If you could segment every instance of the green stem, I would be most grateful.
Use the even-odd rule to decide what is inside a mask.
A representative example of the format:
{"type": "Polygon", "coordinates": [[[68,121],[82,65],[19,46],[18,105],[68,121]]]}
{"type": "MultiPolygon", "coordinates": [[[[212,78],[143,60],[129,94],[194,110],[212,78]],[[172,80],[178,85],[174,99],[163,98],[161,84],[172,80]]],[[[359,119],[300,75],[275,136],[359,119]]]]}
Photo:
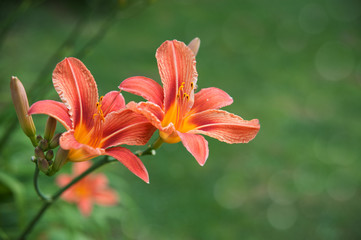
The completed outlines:
{"type": "Polygon", "coordinates": [[[159,137],[154,143],[149,146],[148,147],[148,148],[143,151],[139,151],[134,154],[138,156],[138,157],[148,155],[155,155],[156,152],[154,151],[157,149],[163,144],[163,140],[159,137]]]}
{"type": "MultiPolygon", "coordinates": [[[[45,201],[42,207],[37,214],[31,221],[22,233],[18,239],[20,240],[24,240],[28,234],[29,234],[45,212],[61,195],[64,192],[79,181],[92,172],[102,166],[108,163],[113,162],[118,160],[114,159],[110,159],[106,155],[102,160],[96,162],[89,168],[81,174],[75,178],[68,184],[64,187],[60,189],[50,198],[42,194],[38,186],[38,182],[39,170],[37,166],[36,167],[34,175],[34,183],[35,189],[40,198],[45,201]]],[[[159,148],[163,142],[159,137],[152,145],[143,151],[136,153],[137,156],[155,155],[155,150],[159,148]]]]}
{"type": "MultiPolygon", "coordinates": [[[[40,219],[42,216],[51,205],[60,197],[62,193],[72,186],[87,175],[95,170],[100,167],[106,164],[117,160],[113,159],[109,159],[106,155],[103,159],[95,163],[88,169],[84,172],[75,178],[68,184],[64,187],[60,189],[50,198],[45,197],[47,201],[44,203],[42,207],[37,214],[28,225],[22,233],[18,239],[21,240],[26,239],[26,236],[31,232],[33,228],[40,219]]],[[[39,175],[39,170],[36,170],[34,175],[35,175],[39,175]]],[[[38,188],[36,187],[37,192],[40,197],[39,192],[43,197],[44,195],[40,193],[40,190],[38,193],[38,188]]],[[[36,177],[34,176],[34,183],[35,185],[35,181],[37,182],[37,176],[36,177]]]]}
{"type": "Polygon", "coordinates": [[[38,164],[35,164],[35,168],[33,182],[35,190],[37,194],[43,201],[47,202],[51,201],[51,198],[50,198],[42,193],[40,190],[38,183],[39,169],[37,165],[38,164]]]}

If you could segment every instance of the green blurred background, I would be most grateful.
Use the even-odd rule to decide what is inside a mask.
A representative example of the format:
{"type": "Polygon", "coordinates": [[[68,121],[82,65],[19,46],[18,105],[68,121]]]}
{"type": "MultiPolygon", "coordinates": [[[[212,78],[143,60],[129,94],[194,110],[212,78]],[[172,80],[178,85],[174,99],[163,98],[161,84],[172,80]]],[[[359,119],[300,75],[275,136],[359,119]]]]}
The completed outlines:
{"type": "MultiPolygon", "coordinates": [[[[75,56],[82,60],[95,77],[101,95],[116,89],[121,81],[130,76],[141,75],[160,81],[154,54],[161,43],[169,39],[177,39],[187,43],[195,37],[201,38],[201,46],[197,57],[198,89],[214,86],[223,89],[233,97],[234,103],[224,109],[248,119],[258,118],[262,126],[258,136],[248,144],[230,145],[209,138],[210,155],[204,167],[200,167],[180,143],[162,146],[155,157],[142,158],[150,174],[150,185],[144,183],[119,164],[114,163],[101,169],[110,178],[110,186],[119,192],[120,204],[114,207],[95,207],[91,217],[84,218],[75,206],[61,200],[55,203],[35,228],[29,239],[266,239],[361,239],[361,149],[361,19],[360,2],[356,0],[277,1],[257,0],[214,0],[104,1],[91,0],[65,1],[1,1],[0,72],[1,93],[0,160],[0,239],[15,236],[42,205],[32,187],[33,164],[29,161],[33,151],[31,144],[24,136],[16,122],[9,92],[9,80],[12,75],[18,76],[28,91],[30,103],[43,99],[59,100],[51,82],[51,73],[57,63],[67,56],[75,56]]],[[[57,189],[53,178],[41,175],[41,188],[50,193],[57,189]]],[[[37,115],[34,119],[39,133],[43,132],[46,117],[37,115]]],[[[125,93],[126,101],[139,99],[125,93]]],[[[69,173],[71,164],[67,164],[63,171],[69,173]]]]}

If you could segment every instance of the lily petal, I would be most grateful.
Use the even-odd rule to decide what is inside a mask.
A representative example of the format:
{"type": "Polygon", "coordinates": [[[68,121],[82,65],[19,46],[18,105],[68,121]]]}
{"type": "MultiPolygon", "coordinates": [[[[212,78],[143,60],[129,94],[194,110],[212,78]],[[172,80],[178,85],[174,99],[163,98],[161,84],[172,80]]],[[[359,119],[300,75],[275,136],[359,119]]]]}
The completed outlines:
{"type": "Polygon", "coordinates": [[[162,127],[161,121],[162,121],[164,117],[164,113],[162,109],[157,105],[151,102],[142,102],[138,103],[132,102],[127,103],[127,108],[130,109],[135,112],[141,114],[147,118],[150,123],[154,126],[159,129],[163,128],[162,127]]]}
{"type": "Polygon", "coordinates": [[[72,181],[73,179],[70,175],[64,174],[59,174],[57,178],[56,179],[57,186],[58,184],[61,188],[62,187],[66,185],[72,181]]]}
{"type": "Polygon", "coordinates": [[[77,176],[81,174],[86,171],[90,166],[91,168],[91,161],[85,161],[83,162],[79,162],[73,163],[73,173],[76,177],[77,176]]]}
{"type": "Polygon", "coordinates": [[[105,206],[111,206],[117,204],[118,200],[118,196],[115,192],[111,190],[107,190],[103,189],[95,194],[94,199],[97,204],[105,206]]]}
{"type": "Polygon", "coordinates": [[[68,130],[71,128],[72,124],[71,120],[68,113],[68,109],[66,107],[63,103],[51,100],[43,100],[35,103],[31,106],[28,112],[29,115],[36,114],[45,114],[50,116],[56,119],[57,120],[68,130]]]}
{"type": "Polygon", "coordinates": [[[219,110],[208,110],[192,115],[186,120],[190,123],[199,126],[194,129],[189,131],[188,133],[199,134],[203,134],[217,139],[224,142],[229,143],[246,143],[253,139],[257,134],[260,128],[259,122],[256,118],[250,121],[244,120],[240,117],[231,113],[225,111],[219,110]]]}
{"type": "Polygon", "coordinates": [[[53,73],[53,82],[55,89],[66,106],[69,110],[69,114],[73,122],[73,129],[81,123],[85,124],[85,126],[90,127],[93,123],[92,119],[96,109],[96,104],[98,100],[98,93],[96,84],[93,77],[90,72],[81,61],[75,58],[65,58],[62,62],[58,63],[53,73]]]}
{"type": "Polygon", "coordinates": [[[149,176],[147,171],[145,167],[139,158],[136,156],[129,150],[125,148],[121,147],[112,147],[114,148],[110,148],[106,149],[106,154],[116,159],[129,169],[129,170],[144,181],[148,183],[149,183],[149,176]]]}
{"type": "Polygon", "coordinates": [[[190,153],[194,156],[198,163],[202,166],[204,165],[208,157],[209,153],[208,143],[206,139],[202,136],[189,133],[182,133],[178,132],[178,135],[181,139],[183,144],[190,153]]]}
{"type": "Polygon", "coordinates": [[[229,105],[233,103],[233,99],[227,93],[222,90],[217,88],[212,87],[210,88],[206,88],[201,90],[195,94],[195,101],[193,107],[191,111],[195,113],[211,109],[218,109],[229,105]]]}
{"type": "Polygon", "coordinates": [[[75,139],[74,134],[74,130],[70,130],[67,132],[63,133],[61,137],[60,138],[60,145],[62,148],[66,150],[71,150],[69,151],[68,160],[70,161],[77,162],[89,160],[97,156],[102,155],[105,153],[104,149],[96,148],[94,148],[88,145],[80,143],[75,139]]]}
{"type": "Polygon", "coordinates": [[[195,56],[197,55],[200,45],[200,39],[197,37],[193,39],[188,45],[188,46],[193,52],[195,56]]]}
{"type": "Polygon", "coordinates": [[[184,81],[184,92],[191,93],[189,97],[188,105],[187,107],[188,109],[192,107],[194,100],[193,89],[196,85],[197,79],[196,63],[194,54],[191,49],[182,42],[174,40],[172,41],[166,41],[157,49],[156,56],[160,75],[164,88],[164,102],[165,112],[167,112],[175,101],[179,89],[184,81]]]}
{"type": "Polygon", "coordinates": [[[91,213],[93,208],[92,200],[88,198],[82,198],[78,203],[78,207],[80,211],[83,215],[83,216],[87,217],[90,216],[91,213]]]}
{"type": "Polygon", "coordinates": [[[120,84],[119,88],[121,91],[125,91],[136,95],[141,96],[147,100],[156,104],[161,107],[163,107],[163,99],[164,97],[163,92],[163,88],[155,81],[149,78],[144,77],[140,76],[134,76],[136,77],[131,77],[126,79],[120,84]]]}
{"type": "Polygon", "coordinates": [[[156,129],[153,126],[143,115],[136,113],[129,109],[124,109],[119,111],[108,114],[105,119],[103,131],[103,138],[101,144],[102,148],[107,148],[113,146],[125,144],[130,145],[143,145],[147,143],[156,129]]]}
{"type": "Polygon", "coordinates": [[[102,109],[104,116],[105,117],[108,113],[119,110],[125,107],[125,102],[124,98],[121,93],[118,92],[120,91],[111,91],[104,96],[102,103],[102,109]]]}

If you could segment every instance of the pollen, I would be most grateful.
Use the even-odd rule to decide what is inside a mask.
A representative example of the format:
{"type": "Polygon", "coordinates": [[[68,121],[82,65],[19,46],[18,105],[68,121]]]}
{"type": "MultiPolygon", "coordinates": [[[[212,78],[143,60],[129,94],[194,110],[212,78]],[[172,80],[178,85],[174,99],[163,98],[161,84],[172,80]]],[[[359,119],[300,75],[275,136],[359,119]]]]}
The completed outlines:
{"type": "Polygon", "coordinates": [[[103,97],[102,95],[99,100],[100,101],[96,103],[97,113],[93,114],[93,118],[94,120],[96,116],[99,116],[101,121],[104,121],[105,120],[104,115],[104,114],[101,107],[102,107],[102,103],[103,97]]]}

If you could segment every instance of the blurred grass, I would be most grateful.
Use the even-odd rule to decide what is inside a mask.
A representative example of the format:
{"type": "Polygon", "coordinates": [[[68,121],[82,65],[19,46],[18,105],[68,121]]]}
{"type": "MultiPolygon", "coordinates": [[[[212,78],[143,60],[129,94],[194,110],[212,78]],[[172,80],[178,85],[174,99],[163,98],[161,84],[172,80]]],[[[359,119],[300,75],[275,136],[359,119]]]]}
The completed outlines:
{"type": "MultiPolygon", "coordinates": [[[[179,144],[162,146],[155,157],[144,157],[143,161],[149,171],[151,184],[144,184],[118,163],[104,168],[111,181],[111,186],[116,188],[122,201],[121,205],[112,208],[96,207],[91,218],[85,220],[73,205],[59,201],[45,216],[36,228],[31,239],[304,239],[357,239],[361,237],[360,223],[361,166],[360,161],[361,121],[361,48],[359,1],[324,0],[300,2],[282,0],[272,1],[186,1],[157,1],[133,17],[118,17],[104,37],[82,60],[90,70],[97,81],[100,94],[116,89],[121,81],[130,76],[141,75],[160,80],[154,55],[158,46],[168,38],[188,42],[195,37],[201,38],[201,47],[197,57],[198,83],[199,89],[212,86],[221,88],[233,97],[235,103],[225,109],[248,119],[259,118],[262,128],[252,143],[241,145],[228,145],[209,138],[210,156],[205,166],[200,167],[188,152],[179,144]]],[[[54,52],[68,36],[81,14],[73,5],[46,3],[29,10],[15,22],[8,34],[0,51],[1,112],[11,112],[8,84],[11,75],[17,75],[28,89],[54,52]]],[[[0,168],[24,183],[29,206],[28,219],[40,206],[31,185],[33,166],[28,159],[33,152],[18,128],[0,156],[0,168]]],[[[104,20],[103,13],[89,19],[72,50],[80,48],[97,30],[104,20]]],[[[48,76],[42,83],[49,90],[43,97],[31,96],[34,101],[46,98],[58,99],[48,76]]],[[[42,177],[44,189],[51,192],[54,187],[52,178],[42,177]]],[[[127,102],[135,97],[124,93],[127,102]]],[[[44,122],[45,118],[38,116],[35,121],[44,122]]],[[[7,129],[4,122],[0,133],[7,129]]]]}

